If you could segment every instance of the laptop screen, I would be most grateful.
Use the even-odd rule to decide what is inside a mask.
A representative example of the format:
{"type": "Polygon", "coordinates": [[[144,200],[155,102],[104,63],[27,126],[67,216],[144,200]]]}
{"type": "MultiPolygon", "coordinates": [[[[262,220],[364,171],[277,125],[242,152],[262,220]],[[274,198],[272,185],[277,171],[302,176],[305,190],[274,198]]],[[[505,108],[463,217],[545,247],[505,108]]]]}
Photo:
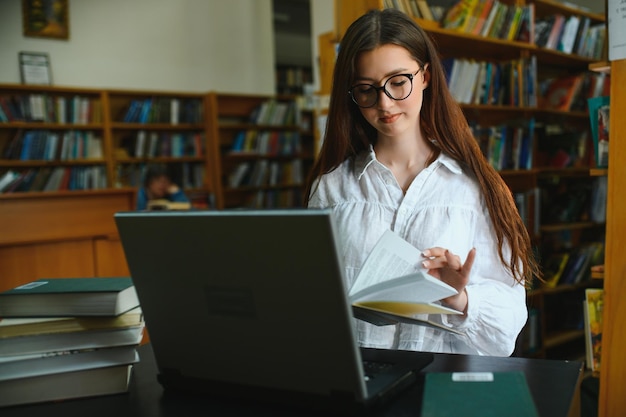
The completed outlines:
{"type": "Polygon", "coordinates": [[[162,371],[167,369],[192,377],[325,394],[331,391],[348,391],[360,399],[366,395],[358,349],[354,340],[350,314],[341,277],[342,269],[334,236],[331,212],[310,210],[286,210],[282,211],[230,211],[138,212],[118,213],[115,217],[132,277],[138,293],[158,365],[162,371]]]}

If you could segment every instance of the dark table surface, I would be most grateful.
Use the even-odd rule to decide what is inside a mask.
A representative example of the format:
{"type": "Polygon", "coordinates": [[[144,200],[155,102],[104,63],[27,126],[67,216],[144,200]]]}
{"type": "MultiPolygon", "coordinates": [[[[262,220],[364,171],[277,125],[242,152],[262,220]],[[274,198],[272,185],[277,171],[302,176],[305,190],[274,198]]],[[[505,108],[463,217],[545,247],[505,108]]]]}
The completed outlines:
{"type": "MultiPolygon", "coordinates": [[[[52,416],[79,417],[182,416],[221,416],[317,416],[325,414],[310,410],[287,408],[268,404],[252,403],[194,395],[165,394],[156,379],[157,369],[150,344],[139,347],[141,361],[135,365],[129,393],[49,403],[0,408],[1,417],[52,416]]],[[[372,414],[379,416],[420,416],[424,372],[458,372],[462,371],[491,372],[522,371],[525,375],[540,416],[555,417],[571,415],[572,407],[577,408],[579,382],[583,367],[582,362],[537,359],[486,357],[468,355],[434,354],[434,361],[423,370],[418,382],[384,407],[372,414]]]]}

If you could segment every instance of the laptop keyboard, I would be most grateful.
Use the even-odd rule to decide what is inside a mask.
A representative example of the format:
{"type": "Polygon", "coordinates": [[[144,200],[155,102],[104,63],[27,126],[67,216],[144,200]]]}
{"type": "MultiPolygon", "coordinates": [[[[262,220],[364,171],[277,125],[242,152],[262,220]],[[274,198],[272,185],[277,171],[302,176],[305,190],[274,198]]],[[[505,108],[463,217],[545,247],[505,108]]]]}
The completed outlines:
{"type": "Polygon", "coordinates": [[[373,379],[378,375],[387,371],[393,367],[393,363],[375,361],[367,360],[362,361],[364,368],[364,372],[366,380],[373,379]]]}

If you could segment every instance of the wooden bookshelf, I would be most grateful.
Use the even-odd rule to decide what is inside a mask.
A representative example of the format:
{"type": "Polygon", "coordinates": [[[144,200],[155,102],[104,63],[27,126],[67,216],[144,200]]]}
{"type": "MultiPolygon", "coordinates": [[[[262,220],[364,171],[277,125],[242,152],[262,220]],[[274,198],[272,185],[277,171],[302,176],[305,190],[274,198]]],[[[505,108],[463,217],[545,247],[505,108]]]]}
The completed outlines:
{"type": "Polygon", "coordinates": [[[301,206],[303,201],[302,193],[306,174],[310,168],[314,157],[314,138],[312,132],[312,121],[306,122],[307,128],[303,129],[301,122],[301,117],[295,96],[274,96],[219,93],[211,93],[208,98],[210,118],[211,137],[214,171],[217,179],[216,188],[220,197],[218,201],[218,208],[264,208],[301,206]]]}

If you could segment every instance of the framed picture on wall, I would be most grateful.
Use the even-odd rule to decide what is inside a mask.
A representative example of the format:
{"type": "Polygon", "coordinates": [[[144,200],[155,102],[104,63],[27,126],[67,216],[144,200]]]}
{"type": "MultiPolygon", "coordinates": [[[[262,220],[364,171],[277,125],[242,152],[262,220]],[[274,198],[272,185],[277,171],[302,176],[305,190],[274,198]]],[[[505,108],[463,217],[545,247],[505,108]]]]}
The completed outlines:
{"type": "Polygon", "coordinates": [[[23,84],[48,85],[52,85],[52,80],[50,63],[50,59],[48,53],[38,52],[19,52],[19,60],[21,80],[23,84]]]}
{"type": "Polygon", "coordinates": [[[23,28],[23,32],[24,36],[33,37],[48,38],[69,39],[69,0],[22,0],[23,28]]]}

